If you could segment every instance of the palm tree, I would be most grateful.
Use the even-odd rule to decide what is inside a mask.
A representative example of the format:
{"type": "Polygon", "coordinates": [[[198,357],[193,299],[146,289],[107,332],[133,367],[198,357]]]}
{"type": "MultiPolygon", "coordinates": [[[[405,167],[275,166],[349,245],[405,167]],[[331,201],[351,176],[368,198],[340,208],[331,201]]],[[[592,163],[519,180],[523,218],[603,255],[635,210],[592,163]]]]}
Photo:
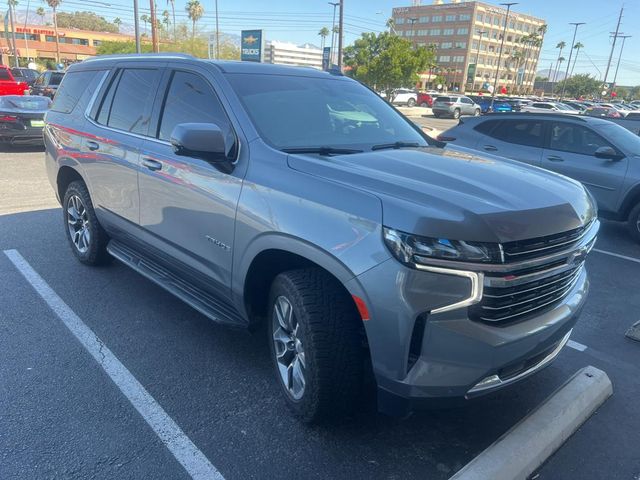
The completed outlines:
{"type": "Polygon", "coordinates": [[[55,35],[56,51],[56,63],[60,63],[60,53],[59,40],[58,29],[57,24],[56,11],[60,4],[61,4],[62,0],[46,0],[47,5],[52,9],[53,15],[54,31],[55,35]]]}
{"type": "Polygon", "coordinates": [[[556,62],[556,66],[555,71],[553,75],[553,80],[554,84],[557,80],[557,78],[559,67],[560,59],[562,56],[562,52],[565,47],[566,47],[566,43],[564,41],[560,41],[555,47],[559,49],[559,53],[558,58],[556,62]]]}
{"type": "Polygon", "coordinates": [[[511,53],[509,59],[510,62],[513,66],[515,73],[513,81],[513,86],[511,91],[515,92],[517,84],[518,72],[519,68],[523,65],[524,61],[524,54],[523,50],[519,49],[514,49],[511,53]]]}
{"type": "Polygon", "coordinates": [[[571,68],[570,75],[571,77],[573,74],[573,73],[577,60],[580,48],[584,48],[584,45],[582,43],[578,42],[574,45],[574,47],[572,48],[576,49],[576,53],[575,57],[574,62],[571,68]]]}
{"type": "Polygon", "coordinates": [[[395,21],[393,18],[389,18],[385,24],[388,29],[389,29],[389,33],[395,34],[395,21]]]}
{"type": "Polygon", "coordinates": [[[145,36],[147,33],[147,23],[151,20],[149,16],[145,14],[143,14],[142,16],[141,14],[140,20],[142,20],[144,24],[144,30],[145,36]]]}
{"type": "Polygon", "coordinates": [[[175,10],[175,0],[167,0],[167,5],[169,4],[171,5],[172,13],[173,36],[174,43],[176,40],[176,29],[175,10]]]}
{"type": "Polygon", "coordinates": [[[196,22],[200,20],[204,14],[204,9],[199,0],[189,0],[186,6],[186,10],[189,18],[192,22],[192,42],[195,38],[196,28],[196,22]]]}
{"type": "Polygon", "coordinates": [[[118,30],[118,32],[120,31],[120,27],[122,23],[122,20],[118,17],[117,17],[113,20],[113,24],[117,26],[118,30]]]}
{"type": "Polygon", "coordinates": [[[36,14],[41,17],[41,23],[45,24],[44,23],[45,11],[43,7],[39,7],[36,11],[36,14]]]}
{"type": "Polygon", "coordinates": [[[329,34],[330,32],[328,28],[326,27],[322,27],[319,32],[318,35],[321,36],[321,49],[325,50],[324,49],[326,38],[329,34]]]}
{"type": "Polygon", "coordinates": [[[170,16],[169,11],[165,9],[162,13],[162,19],[163,17],[162,23],[164,24],[167,36],[168,36],[169,32],[169,26],[171,22],[170,20],[170,16]]]}

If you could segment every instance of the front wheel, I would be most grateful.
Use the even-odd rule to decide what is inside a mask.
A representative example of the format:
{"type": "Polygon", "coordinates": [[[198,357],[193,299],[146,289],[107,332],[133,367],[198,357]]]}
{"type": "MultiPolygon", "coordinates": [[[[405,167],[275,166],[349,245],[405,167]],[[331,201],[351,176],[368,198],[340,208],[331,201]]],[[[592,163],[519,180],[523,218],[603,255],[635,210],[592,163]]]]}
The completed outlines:
{"type": "Polygon", "coordinates": [[[453,113],[453,118],[455,119],[459,119],[460,115],[460,111],[459,109],[455,109],[453,113]]]}
{"type": "Polygon", "coordinates": [[[640,243],[640,203],[638,203],[631,211],[628,218],[628,227],[631,235],[635,241],[640,243]]]}
{"type": "Polygon", "coordinates": [[[474,116],[480,116],[481,112],[481,110],[480,109],[476,109],[474,112],[474,116]]]}
{"type": "Polygon", "coordinates": [[[361,321],[349,295],[330,275],[321,270],[313,268],[285,272],[278,275],[272,285],[270,295],[269,343],[278,381],[287,404],[294,415],[306,423],[315,423],[340,417],[354,411],[361,393],[364,367],[361,328],[361,321]]]}
{"type": "Polygon", "coordinates": [[[429,106],[427,102],[422,102],[420,105],[421,107],[426,108],[429,106]]]}
{"type": "Polygon", "coordinates": [[[410,107],[414,107],[416,104],[416,100],[414,98],[410,98],[407,102],[407,106],[410,107]]]}

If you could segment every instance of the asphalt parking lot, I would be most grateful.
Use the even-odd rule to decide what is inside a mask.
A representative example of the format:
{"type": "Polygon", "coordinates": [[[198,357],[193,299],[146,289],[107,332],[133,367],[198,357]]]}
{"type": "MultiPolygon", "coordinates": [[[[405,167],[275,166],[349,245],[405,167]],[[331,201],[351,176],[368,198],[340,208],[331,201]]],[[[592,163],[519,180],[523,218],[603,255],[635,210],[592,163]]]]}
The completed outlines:
{"type": "Polygon", "coordinates": [[[419,412],[402,421],[364,411],[338,425],[311,428],[297,423],[287,412],[271,370],[265,332],[248,333],[219,327],[135,272],[115,262],[104,268],[88,268],[76,262],[64,238],[61,212],[45,175],[42,151],[35,149],[0,153],[0,479],[97,479],[190,478],[176,458],[173,441],[188,440],[186,454],[201,453],[220,476],[228,480],[256,478],[285,479],[448,479],[582,367],[590,364],[606,372],[614,383],[614,395],[533,476],[538,479],[640,479],[640,343],[624,337],[628,328],[640,319],[640,246],[630,240],[623,225],[604,221],[595,252],[588,259],[592,293],[570,343],[550,367],[515,386],[473,401],[461,408],[419,412]],[[169,430],[159,437],[115,382],[105,374],[105,365],[113,365],[112,354],[167,416],[157,420],[169,430]],[[58,299],[66,304],[71,320],[78,319],[95,335],[90,340],[99,345],[97,363],[47,303],[58,299]],[[39,294],[12,261],[18,254],[51,291],[48,295],[39,294]]]}

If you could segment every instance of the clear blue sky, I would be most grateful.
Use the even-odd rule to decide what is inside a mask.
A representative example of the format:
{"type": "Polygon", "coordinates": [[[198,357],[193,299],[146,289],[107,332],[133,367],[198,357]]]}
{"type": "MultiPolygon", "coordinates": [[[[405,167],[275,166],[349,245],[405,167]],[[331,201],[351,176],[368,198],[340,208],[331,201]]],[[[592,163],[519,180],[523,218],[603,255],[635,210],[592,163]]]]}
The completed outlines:
{"type": "MultiPolygon", "coordinates": [[[[578,29],[577,40],[585,45],[579,56],[575,73],[591,73],[598,77],[598,69],[604,74],[611,45],[609,35],[614,30],[622,0],[522,0],[514,9],[521,13],[527,13],[547,20],[549,28],[542,51],[540,69],[548,68],[557,57],[555,46],[561,39],[570,44],[573,31],[568,22],[587,22],[578,29]]],[[[218,0],[221,32],[237,33],[244,28],[263,28],[268,39],[291,41],[299,44],[309,42],[320,45],[319,28],[332,25],[332,8],[326,0],[218,0]]],[[[411,0],[345,0],[345,40],[348,45],[364,31],[382,31],[393,7],[411,5],[411,0]]],[[[624,5],[625,9],[621,31],[634,37],[627,39],[618,78],[618,84],[629,85],[640,85],[640,60],[636,57],[640,48],[640,0],[627,0],[624,5]]],[[[91,9],[110,20],[118,16],[126,23],[132,22],[132,0],[99,0],[112,5],[108,7],[77,0],[63,0],[61,10],[91,9]]],[[[212,30],[214,26],[214,0],[200,0],[205,9],[205,15],[200,24],[201,30],[212,30]]],[[[187,20],[184,8],[187,0],[175,0],[178,22],[187,20]]],[[[140,0],[141,13],[148,13],[149,0],[140,0]]],[[[167,0],[156,0],[160,12],[167,8],[167,0]]],[[[24,8],[27,0],[20,0],[20,8],[24,8]]],[[[41,2],[34,0],[31,4],[40,6],[41,2]]],[[[423,4],[430,4],[433,0],[423,0],[423,4]]],[[[617,48],[613,60],[617,60],[618,52],[617,48]]],[[[566,49],[563,55],[567,58],[569,53],[566,49]]],[[[487,0],[491,4],[499,3],[487,0]]]]}

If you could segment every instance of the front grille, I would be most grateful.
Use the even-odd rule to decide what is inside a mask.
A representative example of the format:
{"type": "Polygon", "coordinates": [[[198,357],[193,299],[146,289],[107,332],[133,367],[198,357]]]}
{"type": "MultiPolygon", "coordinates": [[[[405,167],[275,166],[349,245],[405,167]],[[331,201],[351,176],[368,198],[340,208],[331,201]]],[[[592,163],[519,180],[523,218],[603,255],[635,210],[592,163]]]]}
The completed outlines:
{"type": "Polygon", "coordinates": [[[577,244],[585,235],[591,227],[592,222],[582,227],[558,234],[526,240],[510,242],[502,244],[502,248],[504,255],[504,259],[505,263],[510,263],[549,255],[559,251],[568,249],[577,244]]]}
{"type": "Polygon", "coordinates": [[[563,271],[529,282],[519,284],[514,286],[498,287],[485,287],[482,302],[471,307],[470,315],[477,320],[488,322],[512,322],[553,307],[565,297],[577,282],[583,268],[583,263],[563,271]]]}

